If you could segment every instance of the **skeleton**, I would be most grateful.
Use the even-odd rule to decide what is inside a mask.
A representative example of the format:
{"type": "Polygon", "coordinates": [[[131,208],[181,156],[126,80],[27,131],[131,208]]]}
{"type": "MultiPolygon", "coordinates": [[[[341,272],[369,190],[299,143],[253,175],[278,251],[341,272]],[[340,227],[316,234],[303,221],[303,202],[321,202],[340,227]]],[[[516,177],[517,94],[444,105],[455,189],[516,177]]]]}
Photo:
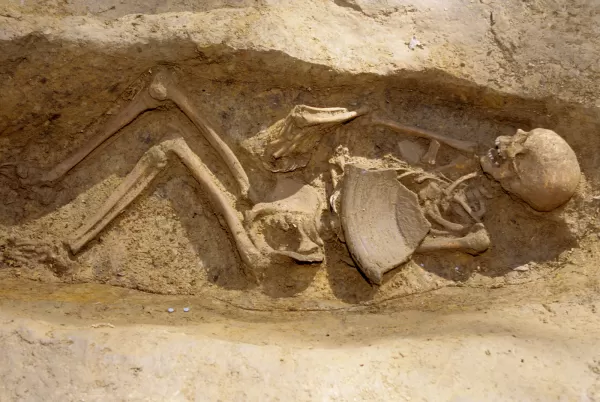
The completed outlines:
{"type": "MultiPolygon", "coordinates": [[[[94,138],[48,172],[36,175],[20,166],[16,170],[24,184],[52,184],[64,176],[95,149],[146,110],[155,108],[168,100],[178,106],[204,136],[226,164],[237,185],[240,195],[253,205],[249,211],[238,211],[234,206],[235,195],[226,190],[184,139],[185,128],[174,125],[168,127],[166,137],[147,151],[106,202],[65,242],[72,253],[77,254],[140,194],[175,157],[181,160],[205,191],[215,209],[224,219],[243,262],[255,272],[280,256],[302,262],[321,262],[324,258],[320,221],[325,205],[318,192],[310,186],[287,179],[278,180],[275,190],[261,202],[240,162],[227,144],[194,107],[171,73],[164,70],[154,75],[152,82],[102,128],[94,138]]],[[[329,200],[335,217],[339,215],[343,229],[340,238],[345,240],[359,267],[372,283],[380,284],[384,273],[404,262],[415,252],[454,250],[475,254],[485,251],[491,243],[481,220],[486,211],[483,199],[484,189],[466,190],[466,182],[478,175],[472,172],[452,182],[440,173],[430,173],[408,166],[397,171],[370,171],[348,164],[347,172],[340,176],[332,175],[336,189],[329,200]],[[415,194],[399,182],[408,179],[425,186],[415,194]],[[442,216],[450,212],[461,217],[463,223],[452,222],[442,216]],[[365,218],[375,225],[365,238],[365,218]],[[381,227],[386,227],[388,238],[382,237],[381,227]],[[392,247],[399,247],[399,251],[390,253],[392,247]]],[[[578,165],[572,176],[553,175],[553,166],[565,168],[577,163],[560,142],[545,130],[540,133],[535,130],[530,133],[519,132],[515,139],[497,139],[497,149],[481,159],[483,170],[502,182],[505,188],[542,210],[566,201],[574,189],[574,177],[579,175],[578,165]],[[540,177],[547,180],[541,190],[531,173],[540,162],[545,167],[540,177]],[[563,164],[556,162],[566,154],[569,158],[563,164]],[[558,177],[560,185],[547,184],[558,177]],[[543,199],[549,195],[554,197],[550,204],[543,199]],[[543,147],[544,139],[550,139],[547,148],[543,147]],[[550,152],[552,157],[544,159],[544,152],[550,152]]],[[[351,111],[344,108],[319,108],[298,104],[287,116],[259,134],[266,138],[268,143],[263,154],[265,164],[272,172],[288,172],[306,166],[315,143],[334,128],[367,113],[366,109],[351,111]]],[[[403,126],[388,120],[371,117],[367,123],[386,127],[398,132],[431,140],[429,149],[420,160],[433,166],[441,143],[467,153],[474,153],[476,144],[446,137],[413,127],[403,126]]],[[[344,156],[335,161],[344,170],[344,156]]],[[[33,246],[25,244],[27,251],[33,246]]]]}

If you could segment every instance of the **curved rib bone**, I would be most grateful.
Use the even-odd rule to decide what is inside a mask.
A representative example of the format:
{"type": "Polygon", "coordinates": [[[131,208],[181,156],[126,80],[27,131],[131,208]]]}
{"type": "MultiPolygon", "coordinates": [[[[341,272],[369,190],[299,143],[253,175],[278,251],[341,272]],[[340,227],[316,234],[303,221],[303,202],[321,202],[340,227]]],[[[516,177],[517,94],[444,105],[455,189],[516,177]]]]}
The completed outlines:
{"type": "Polygon", "coordinates": [[[442,217],[441,212],[440,214],[439,208],[436,204],[432,204],[429,208],[427,208],[425,212],[427,217],[431,219],[436,223],[443,227],[447,230],[453,232],[463,233],[468,231],[468,227],[457,223],[451,222],[442,217]]]}
{"type": "Polygon", "coordinates": [[[373,124],[387,127],[393,130],[407,135],[414,136],[440,142],[458,150],[470,153],[474,153],[476,149],[477,144],[473,142],[460,140],[447,137],[414,127],[402,125],[387,119],[372,119],[373,124]]]}

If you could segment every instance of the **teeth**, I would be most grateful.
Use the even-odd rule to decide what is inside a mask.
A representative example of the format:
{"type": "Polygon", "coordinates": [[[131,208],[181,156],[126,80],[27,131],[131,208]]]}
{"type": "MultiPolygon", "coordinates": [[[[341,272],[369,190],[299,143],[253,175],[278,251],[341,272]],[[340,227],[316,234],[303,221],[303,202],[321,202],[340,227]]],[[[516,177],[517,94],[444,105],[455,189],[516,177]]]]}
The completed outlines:
{"type": "Polygon", "coordinates": [[[490,149],[487,155],[489,159],[493,162],[496,167],[500,166],[500,162],[498,159],[499,155],[497,151],[494,149],[490,149]]]}
{"type": "Polygon", "coordinates": [[[501,145],[500,144],[499,138],[496,138],[495,141],[495,145],[497,146],[501,145]]]}

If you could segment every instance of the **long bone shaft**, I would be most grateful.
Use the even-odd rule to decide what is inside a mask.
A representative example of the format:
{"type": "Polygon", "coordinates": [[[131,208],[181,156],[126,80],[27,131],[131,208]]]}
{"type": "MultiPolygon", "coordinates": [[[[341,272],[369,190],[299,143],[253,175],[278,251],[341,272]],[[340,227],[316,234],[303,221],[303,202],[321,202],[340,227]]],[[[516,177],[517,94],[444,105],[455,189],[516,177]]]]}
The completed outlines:
{"type": "Polygon", "coordinates": [[[250,193],[250,185],[248,177],[241,164],[229,146],[225,143],[217,132],[210,126],[208,122],[191,104],[188,97],[184,93],[174,82],[172,77],[167,71],[162,71],[156,74],[148,92],[155,99],[160,101],[168,99],[175,103],[188,117],[202,133],[207,140],[211,145],[220,155],[227,165],[230,171],[239,185],[242,195],[252,197],[250,193]]]}
{"type": "Polygon", "coordinates": [[[426,238],[421,244],[416,251],[421,253],[434,251],[449,250],[463,251],[475,255],[480,254],[488,249],[490,245],[490,240],[486,230],[482,224],[480,223],[474,225],[474,231],[460,238],[426,238]]]}
{"type": "Polygon", "coordinates": [[[151,97],[147,90],[143,89],[134,99],[115,115],[107,121],[107,122],[91,140],[83,145],[51,170],[34,181],[44,183],[51,183],[61,178],[109,138],[132,121],[143,112],[149,109],[153,109],[159,106],[160,102],[151,97]]]}
{"type": "Polygon", "coordinates": [[[414,136],[440,142],[445,144],[460,151],[471,153],[475,153],[477,144],[473,142],[460,140],[447,137],[429,131],[414,127],[402,125],[390,120],[384,119],[373,119],[371,123],[387,127],[393,130],[407,135],[414,136]]]}
{"type": "Polygon", "coordinates": [[[99,209],[93,215],[87,219],[82,226],[75,231],[66,242],[70,249],[74,254],[78,253],[86,244],[94,238],[142,192],[160,172],[167,165],[167,157],[163,151],[158,147],[154,147],[145,153],[133,169],[99,209]]]}
{"type": "Polygon", "coordinates": [[[229,228],[241,258],[249,267],[257,267],[261,262],[261,255],[249,238],[239,217],[229,201],[225,190],[220,188],[216,183],[216,179],[202,161],[189,147],[183,138],[177,138],[164,141],[160,144],[151,148],[140,160],[134,168],[100,209],[85,222],[66,242],[72,252],[76,253],[99,233],[135,199],[167,165],[168,161],[167,154],[174,154],[183,162],[208,195],[212,205],[224,218],[229,228]]]}

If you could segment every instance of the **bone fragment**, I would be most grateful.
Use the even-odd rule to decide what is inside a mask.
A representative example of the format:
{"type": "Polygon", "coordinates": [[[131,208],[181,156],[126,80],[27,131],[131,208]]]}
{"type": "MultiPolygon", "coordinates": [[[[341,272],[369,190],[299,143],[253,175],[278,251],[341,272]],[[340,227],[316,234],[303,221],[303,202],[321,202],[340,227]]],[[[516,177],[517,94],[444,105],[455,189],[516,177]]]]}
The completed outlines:
{"type": "Polygon", "coordinates": [[[477,222],[480,222],[480,218],[473,211],[466,201],[465,196],[461,194],[458,194],[454,195],[453,200],[458,203],[471,218],[477,222]]]}
{"type": "MultiPolygon", "coordinates": [[[[246,215],[246,226],[249,235],[253,242],[264,255],[275,254],[284,255],[297,261],[306,262],[320,262],[324,260],[323,242],[318,233],[323,202],[318,192],[311,186],[288,179],[279,180],[271,198],[275,201],[256,204],[246,215]],[[286,232],[296,235],[300,243],[295,251],[291,251],[277,245],[271,245],[266,241],[264,225],[286,228],[286,232]]],[[[282,239],[273,239],[281,244],[282,239]]]]}
{"type": "Polygon", "coordinates": [[[463,222],[468,222],[472,220],[471,216],[458,204],[453,202],[450,205],[452,211],[461,218],[463,222]]]}
{"type": "Polygon", "coordinates": [[[296,105],[290,114],[290,115],[297,127],[301,128],[314,125],[325,124],[339,124],[359,116],[367,113],[369,109],[363,108],[356,111],[349,111],[344,108],[335,107],[331,108],[320,108],[303,105],[296,105]]]}
{"type": "Polygon", "coordinates": [[[481,187],[478,188],[470,192],[472,196],[477,202],[477,210],[473,212],[476,216],[478,219],[482,219],[486,212],[485,199],[484,201],[483,195],[481,189],[483,188],[481,187]]]}
{"type": "Polygon", "coordinates": [[[447,230],[451,232],[463,233],[468,231],[468,227],[457,223],[451,222],[442,217],[439,208],[435,203],[426,209],[426,215],[436,223],[443,227],[447,230]]]}
{"type": "Polygon", "coordinates": [[[384,119],[372,119],[373,124],[387,127],[393,130],[404,134],[437,141],[463,152],[474,153],[476,149],[477,144],[473,142],[454,139],[418,128],[399,124],[390,120],[384,119]]]}
{"type": "Polygon", "coordinates": [[[288,155],[312,139],[311,137],[319,136],[323,131],[334,126],[345,122],[367,113],[369,109],[363,108],[356,111],[349,111],[344,108],[318,108],[305,105],[296,105],[284,120],[283,127],[280,132],[278,138],[273,144],[276,148],[270,153],[273,158],[278,159],[288,155]],[[307,129],[310,127],[315,127],[312,129],[307,129]]]}
{"type": "Polygon", "coordinates": [[[468,174],[461,177],[448,186],[444,191],[446,195],[448,195],[452,194],[457,187],[462,183],[466,181],[474,178],[478,176],[477,172],[473,172],[473,173],[468,174]]]}
{"type": "Polygon", "coordinates": [[[426,163],[430,165],[435,165],[438,151],[439,151],[440,146],[440,142],[436,140],[431,140],[429,146],[428,151],[422,156],[421,160],[426,163]]]}

